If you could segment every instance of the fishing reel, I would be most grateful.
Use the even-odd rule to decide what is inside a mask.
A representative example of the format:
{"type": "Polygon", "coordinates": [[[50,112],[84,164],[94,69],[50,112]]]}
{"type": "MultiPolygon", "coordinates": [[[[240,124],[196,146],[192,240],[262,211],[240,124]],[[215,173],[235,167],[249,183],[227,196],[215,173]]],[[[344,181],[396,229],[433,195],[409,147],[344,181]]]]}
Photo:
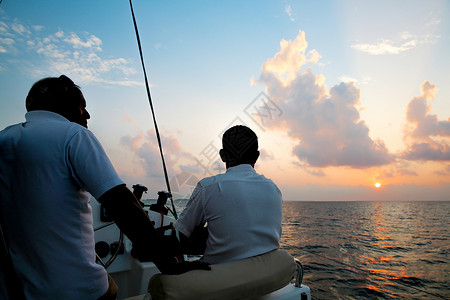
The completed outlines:
{"type": "Polygon", "coordinates": [[[136,184],[132,186],[133,190],[133,193],[141,205],[143,207],[144,207],[144,203],[141,200],[143,193],[147,193],[148,190],[149,189],[141,184],[136,184]]]}
{"type": "Polygon", "coordinates": [[[169,209],[166,205],[167,201],[170,197],[172,197],[171,193],[170,193],[166,191],[160,191],[159,190],[158,195],[157,203],[155,204],[150,205],[150,210],[161,213],[165,215],[168,215],[169,209]]]}

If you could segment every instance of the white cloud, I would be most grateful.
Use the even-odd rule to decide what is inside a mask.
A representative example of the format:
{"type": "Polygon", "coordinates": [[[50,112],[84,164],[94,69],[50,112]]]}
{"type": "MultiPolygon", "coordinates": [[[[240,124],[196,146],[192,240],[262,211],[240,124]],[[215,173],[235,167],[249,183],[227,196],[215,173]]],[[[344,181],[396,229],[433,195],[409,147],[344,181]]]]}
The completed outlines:
{"type": "MultiPolygon", "coordinates": [[[[307,46],[304,32],[300,31],[296,39],[288,42],[282,39],[280,51],[263,65],[260,77],[258,82],[265,84],[267,93],[283,113],[281,117],[266,121],[269,129],[285,131],[293,140],[298,141],[292,153],[309,167],[346,166],[354,168],[364,168],[388,164],[394,160],[382,141],[374,141],[369,136],[369,127],[361,120],[357,107],[360,103],[360,90],[352,83],[341,83],[328,90],[324,83],[324,75],[315,75],[310,68],[302,73],[301,69],[307,62],[305,53],[307,46]]],[[[322,176],[321,172],[313,170],[316,176],[322,176]]]]}
{"type": "Polygon", "coordinates": [[[349,82],[356,83],[359,81],[357,79],[349,76],[343,75],[344,76],[340,76],[339,79],[342,82],[346,82],[351,83],[349,82]]]}
{"type": "Polygon", "coordinates": [[[9,26],[4,22],[0,21],[0,34],[5,35],[7,35],[9,31],[9,26]]]}
{"type": "Polygon", "coordinates": [[[64,36],[64,32],[63,31],[59,31],[55,33],[55,37],[59,38],[63,38],[64,36]]]}
{"type": "Polygon", "coordinates": [[[19,34],[20,35],[27,35],[31,34],[31,31],[23,25],[19,23],[13,23],[12,25],[11,23],[11,28],[14,32],[19,34]]]}
{"type": "Polygon", "coordinates": [[[293,21],[295,21],[295,16],[294,18],[295,13],[293,11],[291,6],[290,5],[286,5],[285,7],[285,11],[288,15],[290,20],[293,21]]]}
{"type": "Polygon", "coordinates": [[[394,54],[398,54],[410,50],[416,46],[417,42],[413,40],[397,45],[392,41],[388,40],[384,40],[374,44],[355,44],[351,46],[353,49],[370,54],[375,55],[394,54]]]}
{"type": "Polygon", "coordinates": [[[38,25],[34,25],[32,26],[33,30],[38,31],[42,30],[43,28],[44,30],[44,26],[38,25]]]}
{"type": "Polygon", "coordinates": [[[421,95],[413,98],[409,103],[407,109],[407,120],[408,124],[405,130],[405,140],[409,147],[402,153],[402,157],[409,160],[423,160],[446,161],[450,161],[450,118],[447,120],[439,120],[438,116],[431,113],[433,107],[427,102],[433,100],[438,90],[436,86],[428,81],[425,81],[421,86],[421,95]]]}
{"type": "MultiPolygon", "coordinates": [[[[101,83],[114,85],[131,86],[143,85],[142,81],[135,81],[128,77],[138,73],[130,61],[124,58],[105,58],[102,54],[102,40],[97,36],[87,33],[79,34],[72,32],[67,32],[60,30],[50,34],[46,31],[44,27],[38,25],[30,26],[26,26],[17,21],[9,25],[0,20],[0,53],[7,53],[13,58],[19,55],[24,61],[24,65],[32,66],[30,71],[29,67],[26,72],[32,72],[37,76],[41,76],[49,74],[66,74],[75,81],[81,83],[101,83]]],[[[4,65],[5,70],[9,65],[4,65]]]]}
{"type": "Polygon", "coordinates": [[[382,39],[374,43],[355,43],[351,45],[353,49],[373,55],[387,55],[391,54],[393,55],[402,53],[410,50],[416,47],[421,44],[432,43],[437,39],[439,39],[439,36],[430,35],[426,35],[421,37],[416,36],[408,32],[401,32],[396,40],[386,39],[382,39]]]}
{"type": "Polygon", "coordinates": [[[0,38],[0,44],[2,44],[11,45],[15,43],[16,42],[12,39],[10,38],[0,38]]]}
{"type": "Polygon", "coordinates": [[[308,59],[307,59],[309,63],[313,63],[314,64],[319,62],[319,60],[323,57],[314,49],[312,49],[308,54],[308,59]]]}
{"type": "Polygon", "coordinates": [[[93,35],[89,36],[84,42],[76,33],[71,33],[69,37],[65,38],[64,41],[72,45],[74,49],[85,48],[91,48],[97,51],[102,51],[101,47],[102,41],[97,37],[93,35]]]}
{"type": "Polygon", "coordinates": [[[425,27],[431,27],[439,25],[441,22],[441,20],[436,18],[431,19],[427,24],[426,22],[425,27]]]}
{"type": "Polygon", "coordinates": [[[308,53],[305,52],[308,45],[305,36],[305,32],[299,30],[299,33],[295,40],[286,41],[284,39],[280,41],[280,49],[273,58],[268,59],[263,66],[263,73],[270,73],[274,74],[285,82],[289,81],[296,77],[297,72],[308,62],[316,63],[320,59],[320,55],[316,50],[312,50],[308,53]],[[306,57],[309,56],[309,59],[306,57]]]}
{"type": "Polygon", "coordinates": [[[13,49],[14,40],[13,40],[9,38],[0,38],[0,53],[6,53],[11,52],[6,49],[13,49]]]}
{"type": "Polygon", "coordinates": [[[361,84],[366,84],[373,80],[372,79],[371,77],[367,76],[360,79],[355,78],[350,76],[344,75],[343,75],[339,77],[339,80],[342,82],[352,82],[356,84],[358,83],[361,84]]]}

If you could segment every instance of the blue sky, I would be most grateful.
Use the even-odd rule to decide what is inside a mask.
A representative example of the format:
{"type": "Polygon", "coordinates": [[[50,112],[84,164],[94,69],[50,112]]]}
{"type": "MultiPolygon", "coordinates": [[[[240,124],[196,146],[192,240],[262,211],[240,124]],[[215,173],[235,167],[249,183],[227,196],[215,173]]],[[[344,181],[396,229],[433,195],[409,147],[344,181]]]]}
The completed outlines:
{"type": "MultiPolygon", "coordinates": [[[[231,124],[243,123],[253,128],[260,138],[262,157],[255,168],[277,183],[287,200],[447,200],[450,193],[450,57],[449,25],[450,5],[448,1],[206,1],[137,1],[133,2],[141,37],[143,51],[170,177],[179,189],[176,196],[185,197],[197,179],[224,171],[216,153],[220,146],[220,134],[231,124]],[[381,188],[373,188],[376,182],[381,182],[381,188]]],[[[128,1],[4,1],[0,5],[0,128],[24,121],[26,94],[33,83],[42,77],[66,74],[83,89],[91,117],[89,127],[100,140],[119,173],[130,186],[138,182],[147,185],[153,192],[165,188],[128,1]]]]}

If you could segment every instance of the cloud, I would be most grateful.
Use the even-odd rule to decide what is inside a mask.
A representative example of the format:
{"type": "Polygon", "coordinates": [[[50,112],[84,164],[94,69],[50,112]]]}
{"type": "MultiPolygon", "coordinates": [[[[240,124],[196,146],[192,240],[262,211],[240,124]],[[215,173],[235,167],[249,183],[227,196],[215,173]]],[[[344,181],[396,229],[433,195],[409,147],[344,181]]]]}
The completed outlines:
{"type": "Polygon", "coordinates": [[[326,176],[325,172],[319,168],[311,168],[306,164],[296,161],[291,162],[298,167],[311,175],[318,177],[321,177],[326,176]]]}
{"type": "Polygon", "coordinates": [[[43,28],[44,30],[44,26],[40,25],[34,25],[32,26],[33,30],[38,31],[42,30],[43,28]]]}
{"type": "Polygon", "coordinates": [[[9,38],[0,38],[0,43],[2,44],[9,45],[13,45],[15,43],[13,39],[9,38]]]}
{"type": "Polygon", "coordinates": [[[398,176],[418,176],[417,172],[414,171],[408,168],[404,163],[400,162],[395,167],[390,169],[383,172],[378,176],[380,179],[387,178],[394,178],[398,176]]]}
{"type": "Polygon", "coordinates": [[[450,148],[448,145],[444,145],[435,143],[415,143],[410,146],[408,150],[404,153],[403,153],[402,157],[409,160],[436,161],[450,161],[450,148]]]}
{"type": "Polygon", "coordinates": [[[20,35],[30,35],[31,33],[31,31],[23,25],[19,23],[15,23],[11,24],[11,29],[16,33],[20,35]]]}
{"type": "Polygon", "coordinates": [[[1,21],[0,22],[0,34],[3,35],[8,35],[9,33],[9,27],[5,22],[1,21]]]}
{"type": "Polygon", "coordinates": [[[408,51],[416,47],[421,44],[429,43],[433,43],[440,36],[427,35],[420,37],[413,35],[408,32],[402,32],[396,40],[382,39],[374,43],[356,43],[351,45],[351,48],[366,53],[373,55],[393,55],[408,51]]]}
{"type": "Polygon", "coordinates": [[[304,32],[300,31],[294,42],[282,40],[280,51],[263,65],[258,83],[263,83],[270,98],[279,108],[282,112],[281,116],[267,121],[266,125],[269,129],[286,131],[291,138],[299,143],[293,148],[293,154],[301,161],[311,167],[348,166],[354,168],[365,168],[387,164],[394,160],[381,140],[374,141],[369,136],[369,127],[361,120],[357,107],[360,103],[360,90],[352,83],[342,83],[334,86],[328,91],[324,83],[325,77],[321,75],[315,75],[309,67],[302,73],[301,68],[308,63],[306,52],[307,44],[304,32]]]}
{"type": "Polygon", "coordinates": [[[441,170],[436,171],[435,174],[445,176],[449,176],[450,174],[450,164],[446,166],[445,167],[445,168],[441,170]]]}
{"type": "MultiPolygon", "coordinates": [[[[274,57],[269,59],[263,66],[263,73],[271,73],[275,75],[280,78],[284,78],[284,81],[289,81],[296,77],[297,72],[302,66],[306,64],[308,60],[305,52],[308,45],[306,41],[304,32],[300,31],[298,37],[293,41],[291,40],[287,41],[283,39],[280,43],[280,51],[276,53],[274,57]]],[[[313,57],[312,61],[317,60],[318,56],[317,50],[310,55],[313,57]]]]}
{"type": "MultiPolygon", "coordinates": [[[[148,177],[163,177],[164,175],[159,148],[156,140],[155,129],[133,136],[127,135],[121,137],[120,144],[128,148],[134,155],[137,163],[145,172],[148,177]]],[[[198,167],[194,157],[189,153],[183,150],[179,144],[178,140],[174,137],[170,135],[161,135],[161,142],[163,146],[165,163],[169,176],[173,176],[176,174],[189,172],[194,173],[202,170],[198,167]]]]}
{"type": "Polygon", "coordinates": [[[295,21],[295,16],[294,18],[295,13],[293,11],[291,6],[290,5],[286,5],[285,7],[285,11],[289,17],[289,18],[291,21],[295,21]]]}
{"type": "Polygon", "coordinates": [[[13,38],[13,31],[11,27],[7,23],[0,21],[0,53],[7,53],[11,52],[15,50],[14,43],[15,45],[15,41],[13,38]]]}
{"type": "MultiPolygon", "coordinates": [[[[12,63],[20,55],[23,66],[29,66],[26,72],[35,74],[32,76],[47,76],[47,74],[66,74],[78,83],[98,83],[127,86],[139,86],[143,84],[140,80],[134,80],[128,77],[138,74],[131,61],[123,58],[107,58],[102,55],[102,40],[98,37],[88,33],[78,34],[74,32],[66,32],[61,30],[50,33],[43,27],[39,25],[26,26],[16,20],[8,23],[0,21],[0,53],[12,63]]],[[[3,68],[9,68],[4,63],[3,68]]]]}
{"type": "MultiPolygon", "coordinates": [[[[77,34],[73,33],[72,32],[69,36],[64,38],[64,41],[72,45],[74,49],[85,48],[89,48],[94,49],[97,51],[102,51],[101,46],[102,42],[99,38],[94,35],[90,35],[90,36],[86,38],[86,41],[83,41],[77,34]]],[[[63,33],[60,37],[59,35],[60,38],[64,36],[63,33]]],[[[58,38],[58,35],[54,35],[57,36],[58,38]]]]}
{"type": "MultiPolygon", "coordinates": [[[[155,138],[154,131],[149,131],[145,134],[141,133],[135,136],[122,136],[120,140],[120,144],[126,146],[133,152],[137,159],[140,165],[146,172],[147,176],[152,177],[159,177],[163,176],[163,172],[161,160],[158,146],[155,138]]],[[[168,169],[172,169],[172,160],[170,154],[166,158],[166,166],[168,169]]],[[[173,153],[172,151],[167,153],[173,153]]]]}
{"type": "Polygon", "coordinates": [[[35,43],[36,46],[32,48],[45,59],[49,59],[50,69],[56,70],[60,73],[70,74],[80,82],[94,82],[127,86],[132,86],[141,85],[141,83],[129,80],[117,80],[109,79],[110,74],[114,74],[118,77],[122,77],[138,73],[130,66],[130,62],[123,58],[112,58],[106,59],[100,56],[102,42],[99,38],[93,35],[87,35],[83,38],[74,33],[67,34],[62,31],[59,31],[54,34],[38,40],[35,43]]]}
{"type": "Polygon", "coordinates": [[[397,172],[401,175],[417,176],[418,176],[417,172],[414,171],[409,169],[398,169],[397,172]]]}
{"type": "Polygon", "coordinates": [[[272,152],[268,151],[265,149],[259,149],[260,153],[260,154],[259,160],[273,160],[275,158],[272,152]]]}
{"type": "Polygon", "coordinates": [[[408,125],[406,126],[404,138],[408,148],[401,154],[401,157],[410,160],[450,161],[450,118],[446,121],[439,120],[437,115],[431,113],[433,107],[427,102],[433,100],[438,90],[436,86],[428,81],[425,81],[421,86],[421,95],[413,98],[409,103],[407,107],[406,118],[408,125]]]}
{"type": "Polygon", "coordinates": [[[339,77],[339,80],[343,82],[352,82],[356,84],[358,83],[361,84],[367,84],[372,81],[372,78],[368,76],[365,77],[361,79],[357,79],[353,77],[344,75],[343,75],[339,77]]]}

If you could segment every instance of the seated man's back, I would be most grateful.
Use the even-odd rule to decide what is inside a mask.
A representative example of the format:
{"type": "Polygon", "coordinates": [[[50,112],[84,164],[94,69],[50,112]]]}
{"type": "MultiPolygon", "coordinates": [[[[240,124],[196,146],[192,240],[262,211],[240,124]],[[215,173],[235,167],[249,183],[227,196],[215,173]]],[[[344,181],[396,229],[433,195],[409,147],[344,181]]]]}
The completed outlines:
{"type": "MultiPolygon", "coordinates": [[[[244,143],[247,152],[251,151],[252,155],[243,155],[243,159],[237,159],[235,163],[229,164],[230,155],[223,154],[223,150],[227,151],[226,143],[221,151],[221,155],[227,165],[227,173],[206,178],[200,181],[194,191],[188,204],[175,225],[180,232],[189,238],[197,227],[207,223],[208,237],[206,244],[206,249],[202,260],[214,264],[238,260],[265,253],[278,248],[281,234],[282,204],[281,192],[273,182],[262,175],[257,174],[253,167],[258,157],[257,144],[256,139],[256,148],[244,143]]],[[[229,129],[235,135],[249,139],[257,136],[248,128],[243,126],[237,126],[229,129]]]]}

